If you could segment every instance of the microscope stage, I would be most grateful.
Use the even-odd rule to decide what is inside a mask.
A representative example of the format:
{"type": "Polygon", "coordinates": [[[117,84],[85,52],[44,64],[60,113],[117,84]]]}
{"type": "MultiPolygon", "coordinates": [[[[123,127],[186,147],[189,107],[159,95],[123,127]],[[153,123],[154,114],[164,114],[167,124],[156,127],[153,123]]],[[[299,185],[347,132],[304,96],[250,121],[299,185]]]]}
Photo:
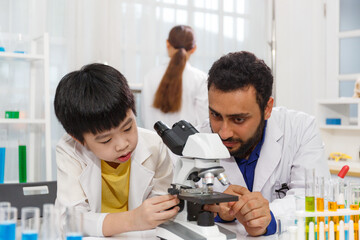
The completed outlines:
{"type": "Polygon", "coordinates": [[[233,195],[226,194],[218,192],[213,192],[209,194],[191,193],[180,193],[178,196],[179,199],[185,200],[203,205],[206,204],[212,204],[224,202],[229,202],[238,201],[238,197],[233,195]]]}

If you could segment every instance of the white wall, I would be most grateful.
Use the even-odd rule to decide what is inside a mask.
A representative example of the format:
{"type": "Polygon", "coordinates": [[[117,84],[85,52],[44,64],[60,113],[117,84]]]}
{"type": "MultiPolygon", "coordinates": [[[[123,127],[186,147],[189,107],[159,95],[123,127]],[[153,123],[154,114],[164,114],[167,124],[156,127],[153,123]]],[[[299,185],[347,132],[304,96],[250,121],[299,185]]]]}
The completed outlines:
{"type": "Polygon", "coordinates": [[[277,58],[276,63],[277,67],[276,74],[276,105],[290,108],[306,112],[313,115],[315,114],[316,100],[325,96],[325,34],[324,3],[320,0],[275,0],[275,6],[276,16],[277,58]]]}

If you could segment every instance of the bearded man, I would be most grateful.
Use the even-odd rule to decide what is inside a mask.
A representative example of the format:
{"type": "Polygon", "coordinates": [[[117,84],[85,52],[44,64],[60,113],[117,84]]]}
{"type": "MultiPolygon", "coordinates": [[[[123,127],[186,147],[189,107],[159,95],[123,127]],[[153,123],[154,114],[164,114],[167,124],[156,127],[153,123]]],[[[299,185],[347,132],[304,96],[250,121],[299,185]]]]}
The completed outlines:
{"type": "Polygon", "coordinates": [[[305,113],[291,110],[281,107],[273,107],[274,101],[272,94],[273,77],[269,67],[252,53],[243,51],[226,54],[215,62],[209,71],[208,83],[209,119],[198,128],[200,132],[217,132],[230,153],[231,157],[220,161],[232,185],[227,188],[222,186],[218,182],[214,186],[214,190],[239,196],[239,200],[234,203],[222,203],[218,205],[206,205],[204,209],[218,213],[215,220],[220,222],[237,221],[244,226],[248,234],[254,236],[275,234],[277,226],[277,217],[293,214],[295,210],[295,195],[304,195],[305,183],[305,168],[315,168],[316,175],[330,178],[330,173],[324,153],[324,146],[315,122],[315,118],[305,113]]]}

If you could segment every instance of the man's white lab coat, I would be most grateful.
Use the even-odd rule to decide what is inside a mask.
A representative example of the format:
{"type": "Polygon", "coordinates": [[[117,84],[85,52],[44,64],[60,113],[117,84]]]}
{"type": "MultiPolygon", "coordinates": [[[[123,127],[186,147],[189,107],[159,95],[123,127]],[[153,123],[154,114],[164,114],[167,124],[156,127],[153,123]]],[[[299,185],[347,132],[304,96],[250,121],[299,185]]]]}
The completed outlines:
{"type": "MultiPolygon", "coordinates": [[[[273,108],[271,116],[268,120],[265,134],[265,138],[255,170],[253,192],[260,192],[270,203],[270,208],[276,218],[277,217],[293,214],[296,208],[295,195],[304,196],[305,182],[305,168],[315,168],[316,176],[324,176],[325,179],[330,178],[330,174],[327,162],[324,153],[324,146],[315,122],[315,118],[304,113],[286,109],[287,108],[273,108]],[[281,188],[282,183],[286,183],[290,190],[286,192],[286,197],[279,199],[278,194],[274,191],[281,188]]],[[[246,184],[234,157],[231,157],[220,161],[231,184],[240,185],[246,187],[246,184]]],[[[200,132],[211,132],[208,120],[199,128],[200,132]]],[[[214,190],[222,192],[227,188],[223,186],[217,181],[215,181],[214,190]]]]}

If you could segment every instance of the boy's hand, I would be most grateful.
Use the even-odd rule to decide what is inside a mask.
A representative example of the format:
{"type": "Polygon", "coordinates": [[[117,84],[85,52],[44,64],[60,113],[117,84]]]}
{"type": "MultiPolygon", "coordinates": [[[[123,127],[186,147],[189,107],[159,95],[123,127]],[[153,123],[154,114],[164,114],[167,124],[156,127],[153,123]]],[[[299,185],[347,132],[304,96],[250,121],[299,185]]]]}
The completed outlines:
{"type": "Polygon", "coordinates": [[[164,195],[162,196],[157,196],[147,199],[137,208],[133,210],[133,224],[137,224],[135,225],[139,228],[135,230],[146,230],[154,228],[164,222],[174,217],[178,213],[179,209],[177,205],[180,201],[176,196],[170,195],[164,195]],[[174,209],[166,210],[172,207],[174,209]]]}

